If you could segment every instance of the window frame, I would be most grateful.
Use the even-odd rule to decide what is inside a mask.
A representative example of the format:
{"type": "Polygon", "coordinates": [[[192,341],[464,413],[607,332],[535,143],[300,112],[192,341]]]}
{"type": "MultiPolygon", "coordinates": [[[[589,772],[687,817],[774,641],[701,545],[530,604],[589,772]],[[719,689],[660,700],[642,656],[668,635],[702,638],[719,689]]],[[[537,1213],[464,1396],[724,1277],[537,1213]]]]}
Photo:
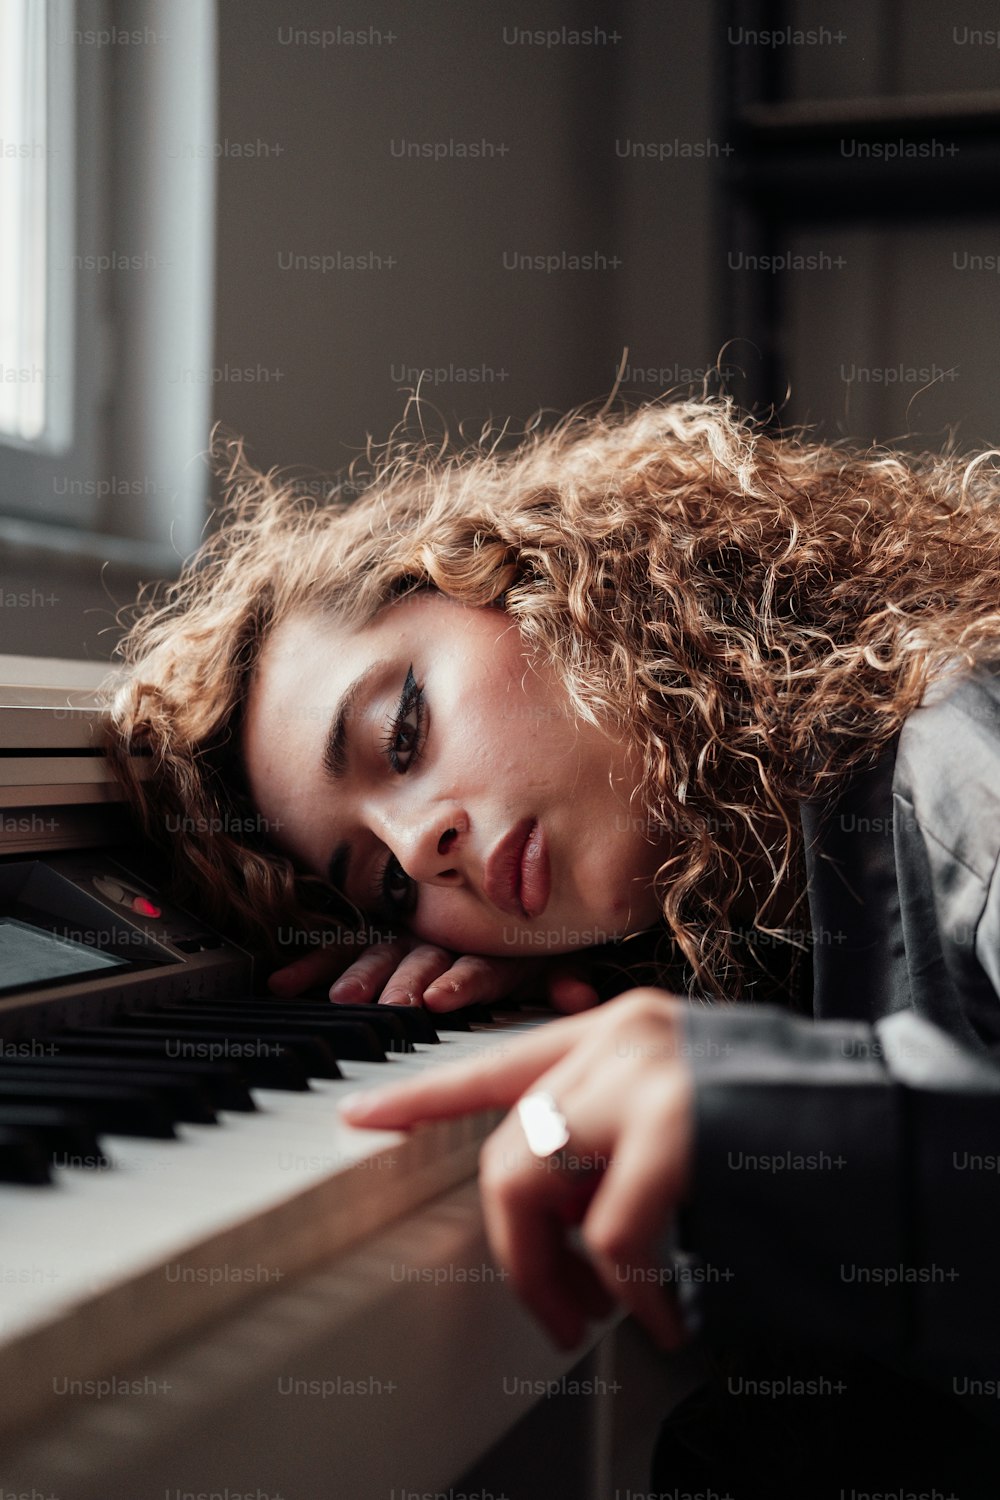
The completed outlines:
{"type": "Polygon", "coordinates": [[[209,475],[204,459],[211,426],[212,382],[169,383],[169,366],[209,371],[212,363],[216,168],[212,149],[172,162],[163,146],[177,124],[198,145],[214,142],[217,110],[217,0],[145,0],[141,28],[123,0],[43,0],[48,18],[47,117],[55,167],[47,183],[50,239],[46,349],[53,379],[54,406],[43,436],[30,443],[0,433],[0,541],[53,554],[104,557],[171,575],[198,543],[208,511],[209,475]],[[107,255],[148,257],[157,271],[95,270],[107,255]],[[125,30],[152,38],[121,57],[125,45],[93,40],[125,30]]]}

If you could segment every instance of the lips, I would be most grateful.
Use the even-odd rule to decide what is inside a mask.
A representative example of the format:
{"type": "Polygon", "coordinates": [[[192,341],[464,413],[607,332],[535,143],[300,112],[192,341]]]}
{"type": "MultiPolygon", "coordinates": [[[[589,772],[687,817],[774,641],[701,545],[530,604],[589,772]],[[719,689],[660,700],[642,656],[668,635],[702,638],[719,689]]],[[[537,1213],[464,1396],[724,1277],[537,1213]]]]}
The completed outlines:
{"type": "Polygon", "coordinates": [[[501,841],[487,860],[484,872],[484,889],[488,899],[507,915],[531,919],[540,915],[548,901],[550,882],[548,856],[543,832],[534,818],[526,818],[518,823],[501,841]]]}
{"type": "Polygon", "coordinates": [[[541,915],[548,903],[550,887],[550,874],[548,854],[543,831],[536,821],[522,852],[520,900],[526,917],[532,919],[541,915]]]}

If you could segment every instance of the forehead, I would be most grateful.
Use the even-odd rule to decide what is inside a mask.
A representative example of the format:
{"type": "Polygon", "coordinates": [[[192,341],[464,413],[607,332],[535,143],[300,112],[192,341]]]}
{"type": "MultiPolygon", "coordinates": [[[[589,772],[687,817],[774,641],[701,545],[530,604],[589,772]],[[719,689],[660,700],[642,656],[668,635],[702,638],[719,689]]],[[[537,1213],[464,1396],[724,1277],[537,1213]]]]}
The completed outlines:
{"type": "Polygon", "coordinates": [[[271,733],[283,729],[300,737],[319,721],[321,709],[332,710],[331,697],[362,653],[360,635],[338,623],[318,616],[298,615],[286,619],[274,628],[262,650],[249,688],[245,718],[245,737],[252,741],[257,730],[265,727],[271,733]]]}
{"type": "Polygon", "coordinates": [[[248,692],[242,727],[242,757],[252,800],[279,844],[292,848],[296,841],[288,836],[306,812],[316,793],[315,783],[327,726],[361,652],[356,633],[327,618],[298,614],[277,624],[263,647],[248,692]]]}
{"type": "Polygon", "coordinates": [[[272,730],[280,724],[315,726],[325,712],[327,722],[343,690],[376,656],[387,656],[421,643],[432,643],[453,657],[465,659],[489,651],[512,622],[498,612],[468,607],[431,592],[420,592],[384,608],[371,621],[357,626],[311,610],[293,614],[274,627],[262,649],[249,691],[244,721],[251,736],[262,719],[269,720],[272,730]]]}

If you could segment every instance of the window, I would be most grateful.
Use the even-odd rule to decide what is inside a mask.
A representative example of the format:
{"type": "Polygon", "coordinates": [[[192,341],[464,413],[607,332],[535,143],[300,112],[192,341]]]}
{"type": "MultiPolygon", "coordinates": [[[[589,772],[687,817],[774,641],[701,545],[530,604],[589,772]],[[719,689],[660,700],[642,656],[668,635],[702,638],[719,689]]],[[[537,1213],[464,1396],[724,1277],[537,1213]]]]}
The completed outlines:
{"type": "Polygon", "coordinates": [[[146,0],[140,11],[117,0],[3,0],[0,4],[0,486],[0,536],[59,551],[113,557],[167,574],[197,545],[206,513],[209,476],[204,460],[211,424],[211,383],[196,376],[211,367],[213,323],[216,91],[216,0],[146,0]],[[180,132],[191,149],[169,153],[165,144],[180,132]]]}
{"type": "Polygon", "coordinates": [[[60,64],[66,61],[50,47],[50,11],[30,0],[6,0],[0,11],[0,237],[0,265],[0,436],[7,441],[59,452],[69,441],[67,401],[57,376],[66,367],[72,340],[66,268],[57,266],[54,246],[71,231],[69,208],[72,180],[67,148],[71,143],[72,78],[60,64]]]}

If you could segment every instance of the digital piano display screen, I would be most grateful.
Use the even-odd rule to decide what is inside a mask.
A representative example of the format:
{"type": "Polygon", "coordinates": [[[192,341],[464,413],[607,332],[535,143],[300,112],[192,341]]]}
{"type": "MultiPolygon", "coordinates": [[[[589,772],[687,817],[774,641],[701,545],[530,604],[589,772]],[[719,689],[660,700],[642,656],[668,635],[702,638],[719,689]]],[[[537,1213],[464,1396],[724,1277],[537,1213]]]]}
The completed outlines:
{"type": "Polygon", "coordinates": [[[43,929],[9,917],[0,916],[0,991],[91,974],[96,971],[129,968],[128,961],[85,944],[57,936],[43,929]]]}

